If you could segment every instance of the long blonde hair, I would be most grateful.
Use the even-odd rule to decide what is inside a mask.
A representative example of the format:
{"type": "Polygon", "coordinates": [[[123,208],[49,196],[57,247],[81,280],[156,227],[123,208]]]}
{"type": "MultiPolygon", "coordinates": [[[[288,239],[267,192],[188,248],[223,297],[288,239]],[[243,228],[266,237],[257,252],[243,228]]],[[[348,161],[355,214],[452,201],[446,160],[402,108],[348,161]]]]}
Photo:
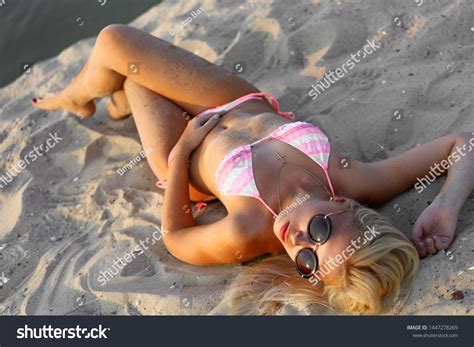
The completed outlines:
{"type": "Polygon", "coordinates": [[[244,271],[234,279],[217,310],[225,309],[225,314],[250,315],[275,315],[286,305],[290,305],[299,310],[303,310],[309,307],[316,308],[319,313],[327,312],[349,314],[375,314],[387,312],[394,306],[401,292],[402,283],[410,289],[419,264],[417,251],[408,239],[379,213],[354,201],[354,227],[362,232],[370,226],[375,226],[378,234],[371,242],[359,248],[345,263],[345,269],[339,278],[331,283],[319,283],[315,287],[310,281],[299,276],[296,272],[294,263],[288,255],[279,255],[268,258],[253,265],[244,267],[244,271]]]}

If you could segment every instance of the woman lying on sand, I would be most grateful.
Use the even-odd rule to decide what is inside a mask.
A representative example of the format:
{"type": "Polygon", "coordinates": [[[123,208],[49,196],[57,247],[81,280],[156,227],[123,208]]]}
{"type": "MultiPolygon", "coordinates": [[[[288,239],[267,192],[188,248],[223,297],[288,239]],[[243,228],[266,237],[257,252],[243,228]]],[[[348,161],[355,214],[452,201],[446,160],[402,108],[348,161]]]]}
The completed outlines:
{"type": "Polygon", "coordinates": [[[33,100],[34,106],[46,110],[65,109],[82,117],[91,117],[95,111],[94,99],[111,95],[107,108],[111,116],[118,119],[132,113],[144,148],[155,149],[148,156],[149,165],[160,180],[166,182],[162,221],[165,245],[176,258],[188,263],[202,265],[240,263],[265,254],[279,254],[247,267],[235,280],[225,300],[236,314],[274,314],[285,303],[300,305],[318,304],[338,312],[374,314],[391,309],[403,283],[411,284],[418,265],[418,258],[445,249],[452,243],[459,211],[474,187],[474,141],[470,133],[450,134],[391,158],[376,163],[365,163],[352,159],[347,169],[339,164],[343,157],[331,147],[325,134],[313,124],[294,121],[292,113],[281,112],[276,99],[231,73],[187,51],[132,27],[112,24],[101,31],[89,59],[77,77],[57,96],[33,100]],[[379,214],[361,204],[380,205],[413,187],[417,180],[428,174],[432,165],[442,162],[449,166],[447,178],[439,195],[419,217],[412,233],[412,243],[379,214]],[[192,201],[209,201],[218,198],[228,210],[227,216],[210,225],[196,225],[189,207],[192,201]]]}

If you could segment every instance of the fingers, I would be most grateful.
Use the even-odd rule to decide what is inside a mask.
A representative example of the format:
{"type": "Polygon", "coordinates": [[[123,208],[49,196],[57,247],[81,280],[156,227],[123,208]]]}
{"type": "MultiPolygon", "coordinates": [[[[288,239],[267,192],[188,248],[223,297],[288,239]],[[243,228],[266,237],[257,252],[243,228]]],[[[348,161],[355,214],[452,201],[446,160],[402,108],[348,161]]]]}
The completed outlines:
{"type": "Polygon", "coordinates": [[[418,241],[420,242],[415,243],[415,246],[417,250],[420,257],[422,258],[427,256],[426,247],[425,243],[422,241],[418,241]]]}
{"type": "Polygon", "coordinates": [[[421,258],[425,257],[429,254],[433,254],[437,252],[432,253],[431,251],[433,250],[434,244],[435,243],[431,243],[427,242],[427,239],[423,237],[425,233],[425,230],[423,226],[423,222],[419,219],[418,219],[414,226],[412,233],[412,240],[417,250],[420,257],[421,258]]]}
{"type": "Polygon", "coordinates": [[[442,250],[446,248],[446,246],[437,235],[436,237],[436,235],[432,237],[428,237],[423,241],[420,240],[422,239],[418,239],[414,240],[414,243],[417,250],[420,256],[421,257],[425,257],[429,254],[433,255],[442,250]]]}
{"type": "Polygon", "coordinates": [[[194,118],[201,126],[207,123],[209,119],[211,119],[216,116],[219,120],[220,116],[218,113],[208,113],[210,114],[205,114],[194,118]]]}
{"type": "Polygon", "coordinates": [[[425,241],[426,248],[425,248],[428,253],[433,255],[433,254],[437,253],[438,250],[436,249],[434,240],[430,237],[427,237],[425,241]]]}
{"type": "Polygon", "coordinates": [[[439,236],[435,235],[436,236],[433,236],[434,243],[437,250],[439,251],[444,249],[448,247],[447,246],[445,243],[443,243],[439,236]]]}
{"type": "Polygon", "coordinates": [[[425,247],[426,247],[425,243],[421,240],[421,236],[423,235],[423,228],[421,227],[421,223],[416,222],[414,227],[411,238],[417,250],[420,257],[422,258],[426,256],[427,254],[425,247]]]}
{"type": "Polygon", "coordinates": [[[207,120],[202,126],[202,128],[209,130],[215,126],[219,121],[220,120],[220,116],[219,114],[215,114],[207,120]]]}

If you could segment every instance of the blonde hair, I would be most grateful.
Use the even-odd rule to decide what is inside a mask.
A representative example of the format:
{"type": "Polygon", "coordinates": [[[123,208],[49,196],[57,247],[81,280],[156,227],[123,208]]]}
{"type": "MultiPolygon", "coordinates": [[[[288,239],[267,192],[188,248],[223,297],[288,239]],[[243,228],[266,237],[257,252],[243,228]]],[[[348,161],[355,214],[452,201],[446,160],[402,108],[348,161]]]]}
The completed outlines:
{"type": "Polygon", "coordinates": [[[417,251],[408,239],[379,213],[354,201],[354,227],[362,232],[370,226],[374,226],[378,234],[372,241],[356,250],[353,255],[346,260],[345,267],[338,279],[329,283],[319,283],[316,287],[307,279],[301,277],[297,274],[294,263],[288,255],[280,255],[271,257],[245,268],[233,281],[218,309],[225,307],[226,314],[249,315],[275,315],[286,305],[290,305],[299,310],[311,307],[316,308],[319,313],[330,311],[345,314],[375,314],[387,312],[394,307],[402,289],[402,282],[410,289],[419,264],[417,251]]]}

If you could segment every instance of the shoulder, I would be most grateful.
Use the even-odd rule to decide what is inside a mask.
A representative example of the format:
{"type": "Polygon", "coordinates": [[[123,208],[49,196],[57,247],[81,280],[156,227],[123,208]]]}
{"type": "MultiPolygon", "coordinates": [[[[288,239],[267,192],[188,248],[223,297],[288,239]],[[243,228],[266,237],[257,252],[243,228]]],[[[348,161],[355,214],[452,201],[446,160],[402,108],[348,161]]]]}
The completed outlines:
{"type": "Polygon", "coordinates": [[[195,226],[183,229],[165,232],[164,237],[165,244],[169,252],[179,259],[185,262],[196,265],[207,265],[239,263],[250,260],[264,253],[262,246],[259,228],[264,227],[264,223],[256,215],[252,216],[251,211],[243,210],[236,213],[231,213],[216,222],[209,224],[195,226]]]}
{"type": "Polygon", "coordinates": [[[230,197],[232,201],[228,206],[229,216],[232,221],[234,231],[233,236],[236,241],[247,248],[254,248],[254,253],[260,250],[262,254],[277,247],[273,242],[277,240],[273,233],[274,218],[262,204],[257,199],[249,197],[230,197]]]}
{"type": "Polygon", "coordinates": [[[262,231],[270,228],[273,220],[271,215],[257,199],[249,197],[235,197],[238,199],[242,200],[240,204],[240,208],[235,210],[229,209],[229,216],[235,229],[235,237],[247,242],[256,242],[262,231]]]}

